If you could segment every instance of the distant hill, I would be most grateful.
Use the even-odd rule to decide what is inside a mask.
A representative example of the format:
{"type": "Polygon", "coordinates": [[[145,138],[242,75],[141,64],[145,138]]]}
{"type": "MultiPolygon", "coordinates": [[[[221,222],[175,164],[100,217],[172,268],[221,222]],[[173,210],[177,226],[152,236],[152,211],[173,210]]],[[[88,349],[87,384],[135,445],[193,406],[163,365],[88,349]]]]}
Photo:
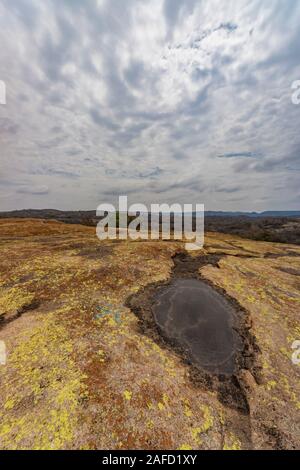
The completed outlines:
{"type": "Polygon", "coordinates": [[[205,214],[206,217],[255,217],[253,218],[260,217],[300,217],[300,211],[265,211],[260,213],[256,212],[233,212],[213,211],[206,211],[205,214]]]}
{"type": "MultiPolygon", "coordinates": [[[[38,218],[62,220],[63,221],[68,220],[69,222],[78,223],[73,220],[92,219],[96,218],[96,210],[84,211],[62,211],[54,209],[25,209],[23,210],[19,210],[3,212],[0,212],[0,218],[38,218]]],[[[267,211],[259,213],[260,212],[249,212],[209,211],[205,211],[205,217],[249,217],[254,218],[261,217],[265,218],[270,217],[289,217],[296,218],[300,217],[300,211],[267,211]]]]}
{"type": "MultiPolygon", "coordinates": [[[[212,211],[206,211],[205,216],[205,231],[228,233],[251,239],[285,243],[300,244],[300,211],[266,211],[261,213],[253,212],[234,212],[212,211]]],[[[90,226],[96,226],[99,220],[96,215],[96,211],[62,211],[50,209],[38,210],[29,209],[7,212],[0,212],[0,218],[35,218],[55,220],[70,224],[80,224],[90,226]]]]}
{"type": "Polygon", "coordinates": [[[23,210],[18,210],[7,212],[0,212],[0,218],[31,218],[48,219],[55,220],[66,223],[77,224],[81,224],[93,226],[97,224],[98,219],[96,216],[96,211],[63,211],[52,209],[27,209],[23,210]]]}

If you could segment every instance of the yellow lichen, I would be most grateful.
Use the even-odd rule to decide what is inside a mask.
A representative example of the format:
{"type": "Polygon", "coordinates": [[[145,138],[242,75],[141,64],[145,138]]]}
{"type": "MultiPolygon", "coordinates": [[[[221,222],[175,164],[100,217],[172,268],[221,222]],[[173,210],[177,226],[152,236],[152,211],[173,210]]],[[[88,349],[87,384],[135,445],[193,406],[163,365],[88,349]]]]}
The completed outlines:
{"type": "Polygon", "coordinates": [[[130,401],[132,397],[132,392],[127,390],[124,391],[124,396],[127,401],[130,401]]]}
{"type": "Polygon", "coordinates": [[[236,451],[241,450],[241,443],[239,439],[232,433],[230,433],[227,437],[226,435],[224,446],[223,445],[223,450],[228,451],[236,451]]]}
{"type": "Polygon", "coordinates": [[[179,448],[178,450],[184,450],[182,451],[189,450],[193,450],[193,448],[188,444],[182,444],[179,448]]]}
{"type": "Polygon", "coordinates": [[[17,287],[13,287],[9,289],[0,289],[0,315],[6,313],[16,311],[28,305],[32,302],[34,298],[34,294],[29,292],[24,289],[17,287]]]}

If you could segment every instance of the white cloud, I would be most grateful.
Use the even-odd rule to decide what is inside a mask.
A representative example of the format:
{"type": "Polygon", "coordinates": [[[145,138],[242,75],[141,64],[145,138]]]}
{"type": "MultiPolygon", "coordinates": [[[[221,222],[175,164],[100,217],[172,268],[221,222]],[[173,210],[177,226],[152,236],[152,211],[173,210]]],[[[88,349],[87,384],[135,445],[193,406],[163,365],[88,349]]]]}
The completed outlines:
{"type": "Polygon", "coordinates": [[[0,6],[0,77],[7,85],[7,106],[0,106],[1,169],[0,184],[9,184],[9,197],[1,198],[1,210],[28,207],[44,207],[92,209],[123,189],[140,202],[204,202],[208,209],[253,210],[299,208],[295,193],[300,164],[299,107],[291,104],[291,83],[300,78],[299,49],[300,3],[293,0],[253,1],[135,0],[86,1],[54,0],[3,0],[0,6]],[[237,155],[233,158],[217,158],[221,155],[237,155]],[[288,190],[278,191],[279,183],[288,190]],[[256,158],[243,158],[249,153],[256,158]],[[27,191],[30,185],[38,190],[27,191]]]}

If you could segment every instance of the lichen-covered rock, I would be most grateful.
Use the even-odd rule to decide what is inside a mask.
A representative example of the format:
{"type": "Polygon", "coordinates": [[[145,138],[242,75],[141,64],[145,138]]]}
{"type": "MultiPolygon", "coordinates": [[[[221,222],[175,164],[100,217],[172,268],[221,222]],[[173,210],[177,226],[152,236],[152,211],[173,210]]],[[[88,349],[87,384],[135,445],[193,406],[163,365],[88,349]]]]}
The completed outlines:
{"type": "Polygon", "coordinates": [[[205,254],[221,254],[218,266],[208,265],[201,269],[201,275],[223,289],[249,313],[249,327],[257,342],[261,366],[259,382],[248,370],[241,373],[249,406],[249,414],[243,414],[222,404],[217,393],[194,382],[191,369],[173,349],[163,347],[142,331],[137,317],[126,305],[129,297],[149,285],[169,278],[173,264],[172,257],[183,246],[178,242],[156,242],[98,241],[93,228],[39,220],[7,220],[0,220],[0,340],[6,344],[6,364],[0,365],[0,449],[201,449],[298,448],[300,440],[299,415],[300,411],[299,366],[292,363],[292,343],[300,338],[299,313],[299,285],[300,247],[251,241],[228,235],[206,234],[205,254]]]}

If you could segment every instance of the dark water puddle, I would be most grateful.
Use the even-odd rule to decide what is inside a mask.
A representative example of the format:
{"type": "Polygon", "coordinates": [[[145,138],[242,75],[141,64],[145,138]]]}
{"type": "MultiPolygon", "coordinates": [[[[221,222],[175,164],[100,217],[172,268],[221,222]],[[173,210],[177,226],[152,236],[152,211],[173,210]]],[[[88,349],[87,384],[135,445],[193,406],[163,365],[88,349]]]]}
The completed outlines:
{"type": "Polygon", "coordinates": [[[211,265],[218,267],[219,262],[223,255],[219,254],[192,256],[187,253],[178,253],[173,257],[174,265],[170,280],[166,282],[152,284],[129,298],[126,304],[138,317],[141,332],[149,337],[162,347],[175,351],[189,367],[189,376],[194,385],[210,390],[217,391],[220,403],[245,415],[249,414],[247,385],[244,381],[244,376],[246,371],[251,374],[255,381],[259,383],[261,368],[257,359],[259,352],[255,339],[251,333],[251,320],[248,314],[238,303],[223,291],[202,278],[199,270],[204,266],[211,265]]]}
{"type": "Polygon", "coordinates": [[[242,344],[240,337],[234,330],[234,309],[224,297],[207,284],[197,279],[183,279],[175,279],[171,284],[158,290],[152,309],[156,323],[165,337],[174,342],[185,351],[191,362],[214,374],[232,375],[235,371],[236,355],[237,349],[241,350],[242,344]]]}

